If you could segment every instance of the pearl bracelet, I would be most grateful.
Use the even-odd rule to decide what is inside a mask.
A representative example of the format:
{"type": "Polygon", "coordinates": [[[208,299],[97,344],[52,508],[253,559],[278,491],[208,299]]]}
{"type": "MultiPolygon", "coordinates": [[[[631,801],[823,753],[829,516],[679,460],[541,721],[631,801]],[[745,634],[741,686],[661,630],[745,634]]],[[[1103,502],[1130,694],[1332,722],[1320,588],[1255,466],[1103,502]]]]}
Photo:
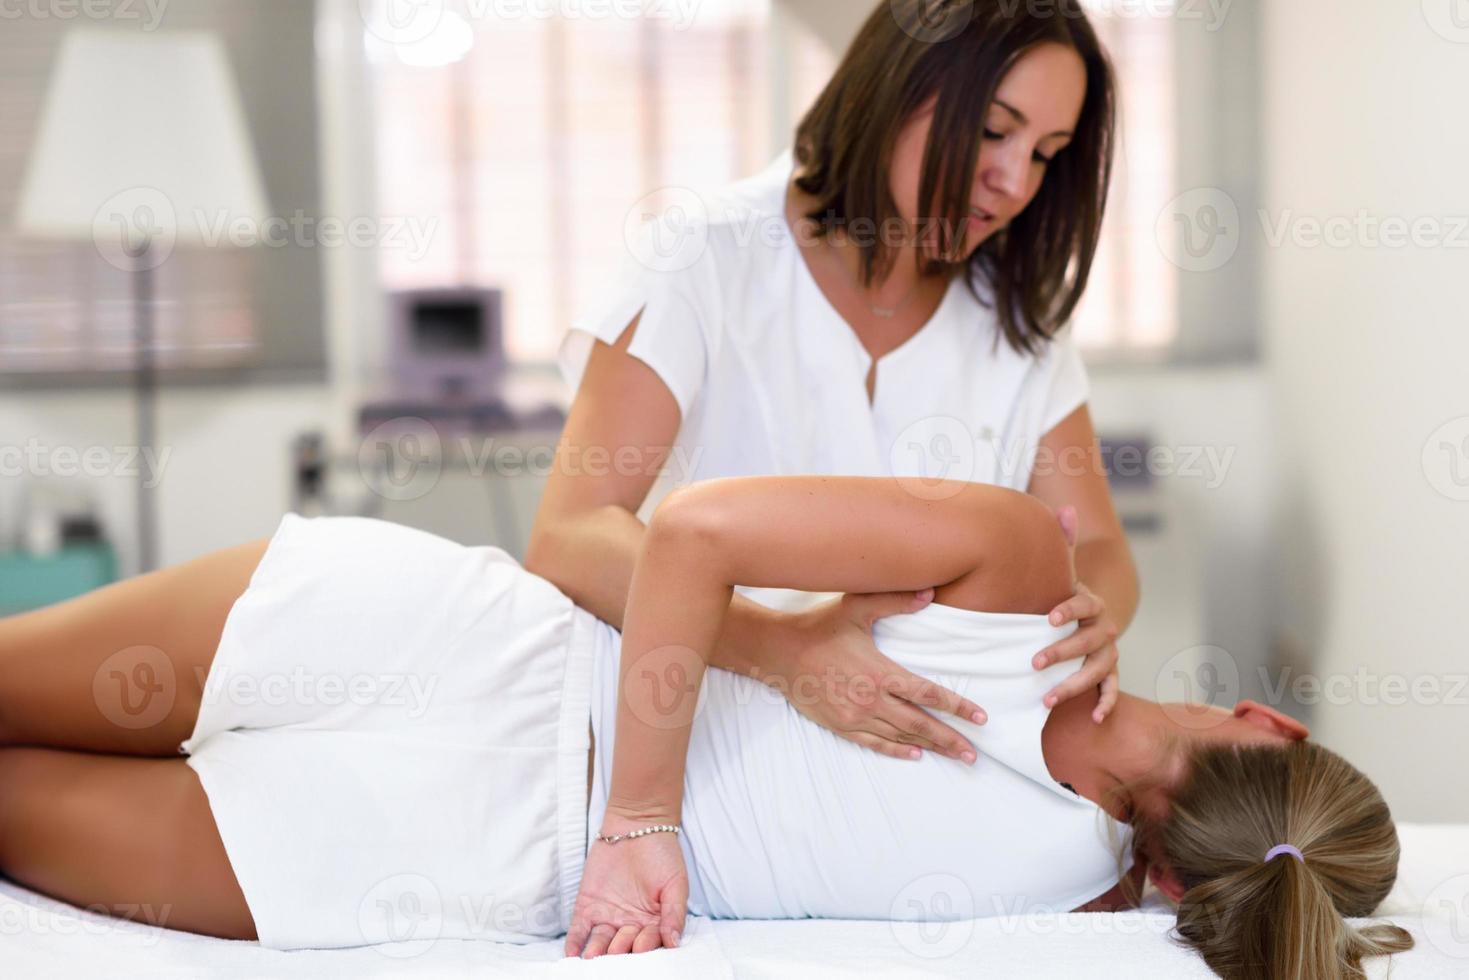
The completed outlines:
{"type": "Polygon", "coordinates": [[[676,825],[661,824],[652,826],[625,834],[605,835],[599,832],[594,839],[613,844],[625,839],[634,839],[649,834],[660,832],[670,832],[676,834],[680,833],[680,828],[676,825]]]}

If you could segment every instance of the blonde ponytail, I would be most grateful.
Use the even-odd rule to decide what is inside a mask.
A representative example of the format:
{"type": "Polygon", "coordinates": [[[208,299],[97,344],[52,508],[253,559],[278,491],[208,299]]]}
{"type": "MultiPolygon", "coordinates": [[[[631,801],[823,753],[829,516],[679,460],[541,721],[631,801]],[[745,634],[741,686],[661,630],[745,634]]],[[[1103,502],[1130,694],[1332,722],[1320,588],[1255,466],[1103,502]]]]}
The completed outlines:
{"type": "Polygon", "coordinates": [[[1224,980],[1361,980],[1364,957],[1404,951],[1413,946],[1412,936],[1397,926],[1379,925],[1357,930],[1343,918],[1370,916],[1390,890],[1396,876],[1400,848],[1388,808],[1374,784],[1339,756],[1308,741],[1285,746],[1201,744],[1191,749],[1184,782],[1171,796],[1168,817],[1160,824],[1139,827],[1139,840],[1149,840],[1185,889],[1178,906],[1177,932],[1224,980]],[[1266,862],[1265,855],[1279,844],[1290,844],[1302,855],[1281,854],[1266,862]]]}

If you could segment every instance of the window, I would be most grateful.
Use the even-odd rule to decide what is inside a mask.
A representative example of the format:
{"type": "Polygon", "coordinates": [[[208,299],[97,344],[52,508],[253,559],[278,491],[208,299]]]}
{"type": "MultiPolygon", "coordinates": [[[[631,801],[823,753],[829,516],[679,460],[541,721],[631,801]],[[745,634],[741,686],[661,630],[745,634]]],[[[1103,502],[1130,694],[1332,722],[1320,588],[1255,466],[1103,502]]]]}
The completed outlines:
{"type": "MultiPolygon", "coordinates": [[[[670,186],[715,187],[757,172],[783,147],[773,145],[771,125],[769,0],[704,0],[691,24],[680,24],[669,15],[638,18],[475,17],[469,5],[459,7],[474,44],[462,61],[436,67],[406,65],[397,48],[368,33],[376,83],[381,210],[386,214],[440,218],[424,254],[385,249],[382,254],[383,283],[391,289],[477,283],[504,289],[507,349],[513,361],[550,361],[570,320],[591,306],[621,268],[623,220],[640,193],[670,186]]],[[[816,96],[836,62],[816,38],[797,33],[789,92],[797,114],[816,96]]]]}
{"type": "MultiPolygon", "coordinates": [[[[639,18],[497,17],[479,0],[448,0],[469,48],[460,61],[433,66],[368,31],[375,84],[381,211],[436,223],[427,249],[382,251],[383,283],[393,289],[480,283],[504,290],[507,349],[512,361],[550,361],[568,323],[590,307],[620,268],[624,216],[642,192],[669,186],[714,187],[753,174],[784,146],[772,120],[771,59],[776,56],[770,0],[705,0],[689,25],[659,16],[639,18]]],[[[1155,244],[1154,225],[1173,187],[1173,53],[1169,17],[1112,16],[1108,0],[1087,0],[1120,75],[1120,140],[1109,211],[1087,295],[1076,315],[1076,339],[1092,351],[1166,350],[1176,332],[1177,274],[1155,244]]],[[[797,120],[827,81],[839,55],[789,17],[782,21],[789,63],[780,74],[789,89],[789,120],[797,120]]]]}
{"type": "Polygon", "coordinates": [[[1074,335],[1082,349],[1119,353],[1163,352],[1170,347],[1177,331],[1178,273],[1157,244],[1155,224],[1174,194],[1174,54],[1172,17],[1155,14],[1140,17],[1137,5],[1107,0],[1083,0],[1094,26],[1113,63],[1118,79],[1118,142],[1103,234],[1085,295],[1074,316],[1074,335]]]}

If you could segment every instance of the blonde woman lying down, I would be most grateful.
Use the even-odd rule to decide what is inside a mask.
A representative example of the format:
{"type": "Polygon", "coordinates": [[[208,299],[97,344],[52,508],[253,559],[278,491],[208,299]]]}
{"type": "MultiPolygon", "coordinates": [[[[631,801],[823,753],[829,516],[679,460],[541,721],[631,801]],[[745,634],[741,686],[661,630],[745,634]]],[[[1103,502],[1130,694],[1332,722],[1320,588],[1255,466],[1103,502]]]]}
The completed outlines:
{"type": "Polygon", "coordinates": [[[167,908],[165,926],[287,949],[355,946],[395,940],[396,909],[417,909],[440,937],[526,942],[566,935],[566,953],[593,956],[676,946],[688,912],[717,917],[907,919],[1126,906],[1146,875],[1179,906],[1179,932],[1224,977],[1350,977],[1362,957],[1412,945],[1395,926],[1356,931],[1342,917],[1370,915],[1394,882],[1399,847],[1387,806],[1371,782],[1278,711],[1247,701],[1233,709],[1169,706],[1126,695],[1102,725],[1090,721],[1096,691],[1048,709],[1041,698],[1076,662],[1034,671],[1030,657],[1076,628],[1050,626],[1044,614],[1072,592],[1068,532],[1034,497],[990,485],[834,477],[751,477],[704,482],[669,495],[649,522],[621,636],[494,547],[467,548],[422,532],[368,519],[284,517],[275,535],[0,623],[0,870],[20,883],[81,906],[167,908]],[[958,713],[980,756],[973,764],[927,752],[910,761],[869,752],[804,719],[788,699],[822,696],[852,678],[815,677],[777,694],[759,680],[703,668],[735,584],[819,591],[921,591],[912,612],[877,620],[873,634],[888,657],[935,683],[936,705],[958,713]],[[976,898],[972,909],[940,900],[956,890],[976,898]]]}

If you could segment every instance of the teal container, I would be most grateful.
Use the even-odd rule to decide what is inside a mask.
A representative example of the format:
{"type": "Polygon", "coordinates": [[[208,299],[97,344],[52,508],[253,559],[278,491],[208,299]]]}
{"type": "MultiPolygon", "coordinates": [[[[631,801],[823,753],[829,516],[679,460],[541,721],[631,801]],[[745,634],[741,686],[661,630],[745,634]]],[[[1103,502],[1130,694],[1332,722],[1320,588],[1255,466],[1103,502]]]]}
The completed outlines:
{"type": "Polygon", "coordinates": [[[50,556],[37,556],[17,551],[0,553],[0,616],[33,610],[77,596],[116,581],[116,557],[109,545],[86,544],[67,546],[50,556]]]}

